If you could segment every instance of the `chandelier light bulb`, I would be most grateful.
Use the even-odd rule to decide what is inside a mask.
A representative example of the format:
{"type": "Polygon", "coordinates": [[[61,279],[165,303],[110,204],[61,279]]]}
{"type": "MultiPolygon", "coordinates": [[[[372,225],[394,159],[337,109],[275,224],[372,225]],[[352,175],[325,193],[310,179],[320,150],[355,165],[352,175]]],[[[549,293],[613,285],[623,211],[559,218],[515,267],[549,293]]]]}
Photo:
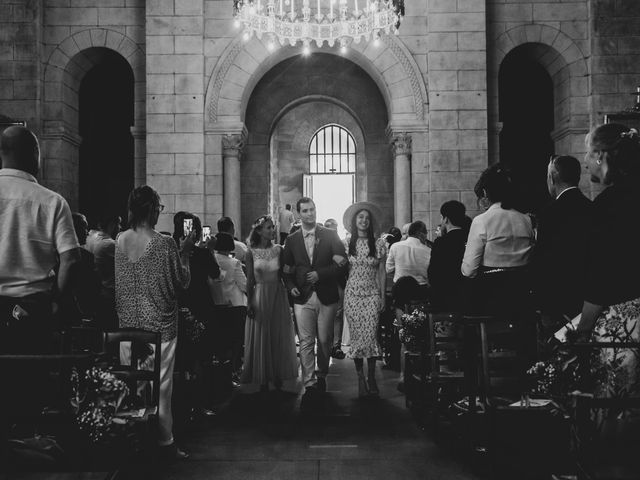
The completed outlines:
{"type": "Polygon", "coordinates": [[[236,19],[237,20],[234,20],[233,24],[234,28],[239,28],[240,26],[240,21],[236,19]]]}
{"type": "Polygon", "coordinates": [[[343,44],[340,48],[340,53],[344,55],[345,54],[347,53],[347,47],[344,45],[343,44]]]}
{"type": "Polygon", "coordinates": [[[250,33],[247,31],[246,30],[243,34],[243,37],[242,37],[244,41],[248,41],[250,38],[250,33]]]}
{"type": "Polygon", "coordinates": [[[311,52],[310,51],[310,46],[308,45],[304,45],[302,51],[302,52],[304,56],[309,56],[311,52]]]}
{"type": "Polygon", "coordinates": [[[273,41],[267,43],[267,49],[271,52],[275,50],[275,45],[273,41]]]}

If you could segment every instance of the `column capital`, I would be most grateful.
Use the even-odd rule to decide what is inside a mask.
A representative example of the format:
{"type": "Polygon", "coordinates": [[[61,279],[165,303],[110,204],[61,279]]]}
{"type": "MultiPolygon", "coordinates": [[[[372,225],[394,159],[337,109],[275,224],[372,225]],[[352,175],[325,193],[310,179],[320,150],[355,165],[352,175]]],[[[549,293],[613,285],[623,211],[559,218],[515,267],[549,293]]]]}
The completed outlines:
{"type": "Polygon", "coordinates": [[[222,136],[223,157],[238,157],[244,145],[245,138],[243,134],[226,134],[222,136]]]}
{"type": "Polygon", "coordinates": [[[405,132],[400,133],[394,133],[391,141],[394,151],[394,156],[403,155],[410,155],[412,148],[412,138],[410,134],[405,132]]]}

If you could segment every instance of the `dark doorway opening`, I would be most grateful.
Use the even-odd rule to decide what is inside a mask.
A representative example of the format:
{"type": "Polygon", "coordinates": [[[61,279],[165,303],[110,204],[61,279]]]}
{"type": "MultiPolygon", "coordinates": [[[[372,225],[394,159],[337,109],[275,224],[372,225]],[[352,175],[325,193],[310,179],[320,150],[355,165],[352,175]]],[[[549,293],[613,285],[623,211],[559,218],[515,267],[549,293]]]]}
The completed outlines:
{"type": "Polygon", "coordinates": [[[554,127],[554,92],[552,79],[544,67],[529,55],[525,45],[515,49],[506,56],[499,70],[499,119],[503,125],[500,135],[500,161],[512,170],[515,183],[519,194],[518,207],[528,212],[536,212],[550,200],[546,183],[547,167],[550,155],[554,153],[554,144],[550,134],[554,127]]]}
{"type": "Polygon", "coordinates": [[[134,124],[134,82],[133,73],[127,61],[120,55],[105,48],[96,48],[97,52],[89,52],[98,60],[94,67],[89,70],[81,82],[79,96],[79,128],[81,139],[79,165],[79,199],[80,211],[87,216],[91,226],[95,225],[102,214],[118,214],[126,221],[128,195],[134,186],[134,140],[129,128],[134,124]]]}

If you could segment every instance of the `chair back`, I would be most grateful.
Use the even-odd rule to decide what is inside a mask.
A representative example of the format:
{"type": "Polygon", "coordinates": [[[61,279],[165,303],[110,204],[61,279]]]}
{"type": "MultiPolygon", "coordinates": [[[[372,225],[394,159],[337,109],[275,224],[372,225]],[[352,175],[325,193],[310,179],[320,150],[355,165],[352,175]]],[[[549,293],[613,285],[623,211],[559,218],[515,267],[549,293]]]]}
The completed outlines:
{"type": "Polygon", "coordinates": [[[111,354],[112,372],[126,383],[129,388],[130,392],[136,392],[141,382],[152,382],[153,389],[152,394],[152,400],[153,406],[159,407],[160,387],[161,352],[161,333],[134,328],[125,328],[113,331],[105,332],[104,339],[105,351],[111,354]],[[130,365],[122,365],[120,353],[120,346],[121,342],[130,342],[130,365]],[[152,371],[140,368],[151,353],[153,357],[153,364],[152,371]],[[153,345],[153,354],[149,350],[149,345],[153,345]]]}

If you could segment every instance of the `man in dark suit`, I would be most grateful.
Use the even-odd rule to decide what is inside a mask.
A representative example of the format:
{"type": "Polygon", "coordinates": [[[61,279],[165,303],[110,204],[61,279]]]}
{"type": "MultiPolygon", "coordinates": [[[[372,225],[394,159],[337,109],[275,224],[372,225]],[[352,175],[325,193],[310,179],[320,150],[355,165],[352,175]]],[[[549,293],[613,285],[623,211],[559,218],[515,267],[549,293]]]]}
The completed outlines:
{"type": "Polygon", "coordinates": [[[460,271],[468,234],[466,210],[465,205],[455,199],[444,203],[440,210],[441,216],[440,235],[433,243],[430,262],[428,269],[428,276],[430,287],[430,299],[433,306],[439,309],[451,311],[461,308],[461,299],[464,277],[460,271]]]}
{"type": "Polygon", "coordinates": [[[580,162],[572,156],[555,156],[549,161],[547,180],[548,189],[553,201],[539,216],[536,247],[533,262],[540,308],[543,314],[543,326],[547,334],[552,332],[565,323],[565,317],[572,318],[581,312],[584,298],[583,282],[586,275],[588,234],[591,222],[592,204],[578,188],[581,170],[580,162]]]}
{"type": "Polygon", "coordinates": [[[311,198],[303,197],[295,204],[301,221],[301,228],[286,238],[283,255],[283,270],[286,284],[294,302],[294,308],[300,344],[300,358],[302,369],[303,382],[306,392],[319,391],[326,391],[326,379],[333,340],[333,325],[339,301],[338,280],[346,266],[346,256],[345,249],[336,232],[316,224],[316,206],[311,198]],[[314,348],[316,343],[316,337],[318,342],[317,374],[314,348]]]}

